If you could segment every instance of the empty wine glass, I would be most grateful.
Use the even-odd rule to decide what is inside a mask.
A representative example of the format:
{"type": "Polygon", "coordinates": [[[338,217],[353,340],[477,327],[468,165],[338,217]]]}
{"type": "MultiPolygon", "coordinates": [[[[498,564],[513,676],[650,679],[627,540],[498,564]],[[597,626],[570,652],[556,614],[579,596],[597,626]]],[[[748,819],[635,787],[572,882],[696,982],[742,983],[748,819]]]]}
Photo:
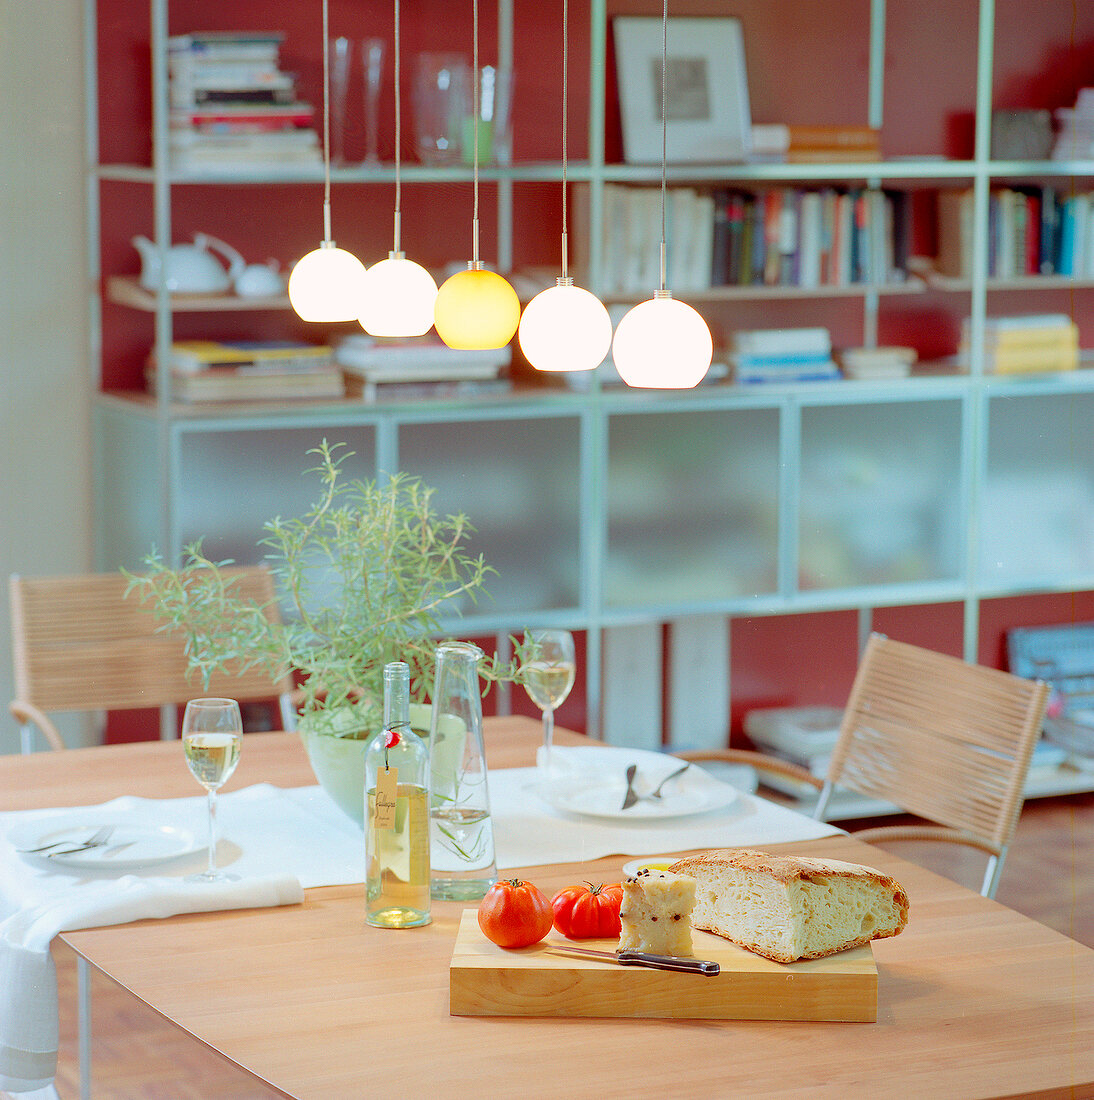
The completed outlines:
{"type": "Polygon", "coordinates": [[[365,111],[366,125],[366,149],[365,164],[374,165],[380,163],[379,148],[379,104],[382,85],[386,45],[384,40],[379,38],[368,38],[362,44],[362,58],[364,74],[365,111]]]}
{"type": "Polygon", "coordinates": [[[206,870],[186,877],[189,882],[218,882],[238,880],[238,875],[218,870],[216,864],[217,831],[216,812],[216,792],[232,775],[238,763],[241,748],[242,724],[239,706],[235,700],[223,698],[208,698],[188,701],[183,720],[182,737],[185,756],[190,772],[207,791],[208,819],[208,861],[206,870]]]}
{"type": "Polygon", "coordinates": [[[572,634],[566,630],[543,629],[526,632],[527,659],[523,662],[523,677],[525,690],[531,700],[543,713],[545,765],[549,762],[554,726],[554,712],[567,698],[574,684],[576,672],[575,648],[572,634]]]}
{"type": "Polygon", "coordinates": [[[339,167],[345,163],[345,142],[347,99],[351,62],[351,39],[344,37],[330,39],[330,102],[331,116],[330,121],[331,163],[339,167]]]}

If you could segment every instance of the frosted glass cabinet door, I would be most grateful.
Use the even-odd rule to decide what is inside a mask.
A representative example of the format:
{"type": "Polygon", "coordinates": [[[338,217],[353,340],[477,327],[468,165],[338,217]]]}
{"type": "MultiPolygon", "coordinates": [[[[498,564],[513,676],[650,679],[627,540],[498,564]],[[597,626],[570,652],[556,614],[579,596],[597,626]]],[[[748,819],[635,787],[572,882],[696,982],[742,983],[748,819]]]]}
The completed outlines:
{"type": "Polygon", "coordinates": [[[812,590],[957,579],[963,562],[963,521],[961,511],[961,406],[958,400],[808,407],[802,409],[799,527],[799,585],[802,590],[812,590]]]}
{"type": "Polygon", "coordinates": [[[777,572],[778,412],[773,408],[701,412],[614,414],[609,423],[606,507],[608,525],[604,591],[607,608],[658,607],[741,598],[775,591],[777,572]]]}
{"type": "Polygon", "coordinates": [[[327,426],[316,428],[184,431],[179,440],[178,526],[183,544],[203,537],[205,554],[214,559],[230,558],[246,565],[262,560],[263,550],[256,544],[263,537],[262,524],[273,517],[298,517],[319,499],[324,487],[318,475],[305,473],[317,464],[317,456],[306,453],[326,439],[332,444],[344,442],[353,453],[342,466],[345,478],[371,479],[375,477],[375,432],[371,427],[327,426]]]}
{"type": "Polygon", "coordinates": [[[580,421],[575,417],[546,417],[542,418],[482,420],[475,422],[404,424],[399,429],[399,468],[436,489],[433,505],[439,514],[465,513],[476,530],[468,549],[498,571],[486,581],[490,597],[462,609],[465,616],[579,607],[581,544],[580,504],[581,496],[580,421]]]}
{"type": "Polygon", "coordinates": [[[980,582],[986,586],[1043,583],[1055,588],[1061,579],[1089,577],[1094,569],[1094,394],[1084,393],[990,398],[989,407],[988,451],[980,518],[980,582]]]}

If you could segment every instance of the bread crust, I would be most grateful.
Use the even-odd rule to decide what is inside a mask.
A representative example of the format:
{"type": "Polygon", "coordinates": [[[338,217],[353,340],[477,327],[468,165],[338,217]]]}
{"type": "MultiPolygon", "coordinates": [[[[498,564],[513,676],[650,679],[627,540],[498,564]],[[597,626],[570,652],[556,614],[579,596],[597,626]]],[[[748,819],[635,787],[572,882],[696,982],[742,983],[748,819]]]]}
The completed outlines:
{"type": "Polygon", "coordinates": [[[830,878],[869,879],[891,895],[898,917],[897,926],[850,938],[833,948],[794,955],[789,955],[741,936],[739,930],[719,926],[713,921],[702,927],[749,950],[779,963],[789,963],[802,959],[814,959],[861,946],[875,939],[892,937],[903,931],[907,924],[909,903],[905,890],[897,881],[873,868],[840,860],[788,855],[773,855],[752,849],[723,849],[710,851],[676,861],[668,870],[675,874],[687,874],[702,879],[704,871],[715,873],[732,869],[763,875],[786,887],[797,881],[830,878]]]}

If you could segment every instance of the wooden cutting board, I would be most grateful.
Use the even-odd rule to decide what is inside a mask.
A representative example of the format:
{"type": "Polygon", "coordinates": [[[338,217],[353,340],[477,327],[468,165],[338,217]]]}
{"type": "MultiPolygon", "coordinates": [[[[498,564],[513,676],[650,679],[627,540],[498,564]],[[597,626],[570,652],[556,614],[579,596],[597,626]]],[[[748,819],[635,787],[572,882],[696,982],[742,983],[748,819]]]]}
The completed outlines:
{"type": "MultiPolygon", "coordinates": [[[[819,959],[786,965],[773,962],[701,930],[693,933],[695,957],[718,961],[722,971],[714,977],[620,965],[616,963],[554,953],[550,945],[564,946],[568,941],[555,931],[537,946],[510,951],[494,945],[481,933],[474,908],[463,912],[450,966],[450,1011],[452,1015],[642,1017],[876,1022],[877,1010],[877,973],[871,945],[819,959]]],[[[587,940],[573,945],[613,952],[617,941],[587,940]]]]}

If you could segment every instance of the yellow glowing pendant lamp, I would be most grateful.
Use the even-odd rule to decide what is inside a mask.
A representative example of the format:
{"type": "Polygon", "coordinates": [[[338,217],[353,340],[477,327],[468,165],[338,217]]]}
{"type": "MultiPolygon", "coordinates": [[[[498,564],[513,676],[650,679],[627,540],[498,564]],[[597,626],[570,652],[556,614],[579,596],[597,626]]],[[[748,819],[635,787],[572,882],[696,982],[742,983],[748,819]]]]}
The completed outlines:
{"type": "Polygon", "coordinates": [[[591,292],[573,285],[573,279],[568,276],[567,174],[568,37],[568,0],[563,2],[562,220],[562,273],[555,286],[538,293],[525,308],[518,328],[519,342],[523,353],[533,367],[544,372],[594,370],[605,359],[612,342],[611,320],[602,302],[591,292]]]}
{"type": "Polygon", "coordinates": [[[473,1],[473,11],[473,173],[474,210],[473,215],[473,257],[465,271],[457,272],[444,282],[438,292],[434,308],[434,323],[438,334],[448,347],[469,350],[500,348],[509,343],[516,332],[520,318],[520,303],[515,290],[503,277],[485,268],[479,257],[478,173],[479,133],[478,0],[473,1]]]}
{"type": "Polygon", "coordinates": [[[622,319],[617,327],[612,348],[614,364],[622,379],[630,386],[638,388],[680,389],[695,387],[708,372],[713,354],[713,343],[707,323],[692,307],[674,299],[666,288],[666,244],[665,217],[667,120],[665,111],[666,101],[668,2],[663,0],[662,100],[662,144],[660,282],[653,298],[632,308],[622,319]]]}
{"type": "Polygon", "coordinates": [[[401,248],[401,147],[400,68],[400,0],[394,0],[395,160],[394,244],[386,259],[370,267],[365,275],[363,293],[358,320],[366,332],[378,337],[410,337],[424,335],[433,325],[437,286],[432,276],[424,267],[406,258],[401,248]]]}
{"type": "Polygon", "coordinates": [[[291,305],[302,320],[316,322],[334,322],[355,320],[359,311],[364,288],[365,266],[351,253],[337,247],[331,239],[329,136],[329,45],[327,0],[323,0],[324,160],[324,238],[319,248],[308,253],[293,267],[288,283],[288,293],[291,305]]]}

